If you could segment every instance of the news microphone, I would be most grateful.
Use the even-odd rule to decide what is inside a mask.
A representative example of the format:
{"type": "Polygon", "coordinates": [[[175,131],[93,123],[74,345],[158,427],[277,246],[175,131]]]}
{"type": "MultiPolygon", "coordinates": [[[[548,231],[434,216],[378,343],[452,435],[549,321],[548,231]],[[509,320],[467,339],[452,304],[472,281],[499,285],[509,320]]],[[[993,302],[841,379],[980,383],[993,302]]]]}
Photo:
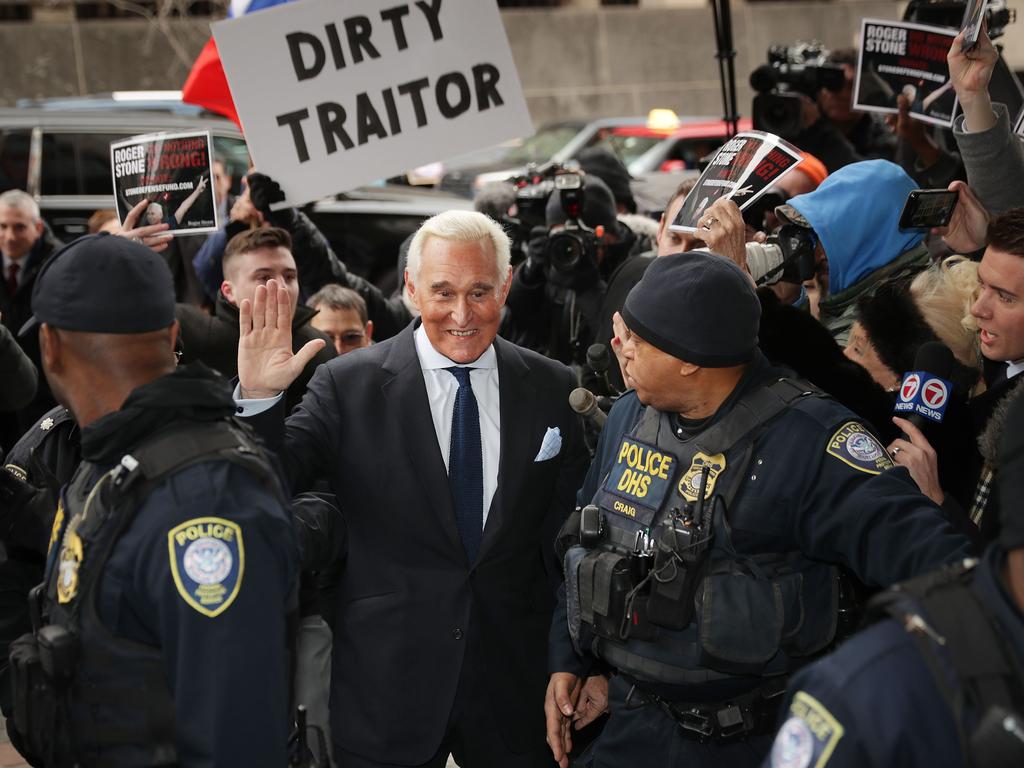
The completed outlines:
{"type": "Polygon", "coordinates": [[[609,380],[607,373],[611,364],[611,357],[607,344],[596,343],[589,346],[586,353],[586,364],[591,372],[584,374],[581,385],[589,389],[597,395],[611,395],[616,393],[609,380]]]}
{"type": "Polygon", "coordinates": [[[942,423],[949,402],[953,393],[953,386],[950,377],[955,365],[955,359],[949,348],[940,342],[934,341],[923,344],[916,353],[913,371],[906,373],[901,383],[894,409],[896,415],[905,418],[923,431],[928,427],[942,423]]]}
{"type": "Polygon", "coordinates": [[[607,420],[607,415],[599,406],[598,399],[589,389],[578,387],[571,392],[569,398],[569,404],[573,411],[592,423],[599,430],[603,428],[607,420]]]}
{"type": "Polygon", "coordinates": [[[762,64],[751,73],[749,77],[749,83],[754,90],[760,93],[771,91],[779,82],[778,74],[774,68],[767,64],[762,64]]]}

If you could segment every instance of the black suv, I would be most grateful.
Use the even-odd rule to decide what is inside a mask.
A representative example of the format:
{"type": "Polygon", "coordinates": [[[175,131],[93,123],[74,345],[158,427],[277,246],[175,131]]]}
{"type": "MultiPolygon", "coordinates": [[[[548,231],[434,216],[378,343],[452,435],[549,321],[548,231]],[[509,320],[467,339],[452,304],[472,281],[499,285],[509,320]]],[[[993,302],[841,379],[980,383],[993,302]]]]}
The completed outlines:
{"type": "MultiPolygon", "coordinates": [[[[89,216],[98,209],[113,208],[110,142],[145,133],[210,130],[216,155],[225,161],[237,192],[250,162],[244,138],[233,123],[218,117],[177,114],[169,109],[146,110],[61,108],[43,107],[0,109],[0,192],[14,188],[27,190],[39,203],[43,216],[57,237],[66,241],[85,233],[89,216]]],[[[446,209],[472,207],[467,199],[433,191],[383,184],[364,187],[310,205],[305,208],[349,268],[387,288],[395,286],[398,246],[426,218],[446,209]]]]}

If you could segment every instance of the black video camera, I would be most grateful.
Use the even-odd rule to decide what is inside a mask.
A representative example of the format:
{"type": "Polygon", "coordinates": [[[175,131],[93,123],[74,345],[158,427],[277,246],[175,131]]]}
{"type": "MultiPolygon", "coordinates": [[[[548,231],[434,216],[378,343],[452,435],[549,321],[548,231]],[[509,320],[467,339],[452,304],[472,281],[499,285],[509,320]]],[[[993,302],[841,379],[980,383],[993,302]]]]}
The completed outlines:
{"type": "Polygon", "coordinates": [[[555,175],[566,170],[565,166],[552,161],[541,165],[531,163],[522,175],[510,177],[507,181],[516,188],[516,217],[506,216],[500,220],[513,242],[513,250],[517,252],[528,243],[534,229],[540,227],[546,228],[546,208],[549,197],[555,191],[554,180],[555,175]]]}
{"type": "MultiPolygon", "coordinates": [[[[933,26],[946,27],[956,29],[962,26],[967,0],[911,0],[904,13],[903,20],[933,26]]],[[[1006,0],[988,0],[985,12],[988,37],[993,40],[1003,35],[1007,25],[1015,21],[1015,11],[1007,7],[1006,0]]]]}
{"type": "Polygon", "coordinates": [[[791,46],[771,46],[768,52],[768,63],[760,66],[750,74],[750,85],[758,92],[753,101],[753,128],[791,138],[801,133],[803,107],[800,94],[815,99],[822,88],[838,93],[845,85],[845,75],[843,67],[828,62],[830,52],[817,42],[798,42],[791,46]]]}
{"type": "Polygon", "coordinates": [[[583,180],[579,173],[564,171],[555,176],[553,181],[554,191],[559,194],[561,207],[566,216],[566,221],[563,229],[550,233],[547,248],[547,261],[553,270],[564,275],[571,274],[586,258],[596,264],[596,250],[600,234],[585,225],[581,219],[584,202],[583,180]]]}

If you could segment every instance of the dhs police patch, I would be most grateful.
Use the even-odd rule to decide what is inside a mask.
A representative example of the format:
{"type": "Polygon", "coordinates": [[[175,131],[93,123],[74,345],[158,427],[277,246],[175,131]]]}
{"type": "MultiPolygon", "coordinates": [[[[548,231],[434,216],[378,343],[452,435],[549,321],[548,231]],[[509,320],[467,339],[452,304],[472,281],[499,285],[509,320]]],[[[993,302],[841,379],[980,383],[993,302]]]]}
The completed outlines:
{"type": "Polygon", "coordinates": [[[876,475],[895,466],[890,456],[878,440],[862,425],[856,422],[848,422],[833,434],[829,441],[826,451],[830,455],[851,467],[865,473],[876,475]]]}
{"type": "Polygon", "coordinates": [[[239,592],[244,572],[244,546],[241,528],[235,523],[218,517],[204,517],[190,520],[177,526],[168,533],[168,544],[172,576],[179,593],[187,604],[203,615],[215,618],[229,607],[239,592]]]}

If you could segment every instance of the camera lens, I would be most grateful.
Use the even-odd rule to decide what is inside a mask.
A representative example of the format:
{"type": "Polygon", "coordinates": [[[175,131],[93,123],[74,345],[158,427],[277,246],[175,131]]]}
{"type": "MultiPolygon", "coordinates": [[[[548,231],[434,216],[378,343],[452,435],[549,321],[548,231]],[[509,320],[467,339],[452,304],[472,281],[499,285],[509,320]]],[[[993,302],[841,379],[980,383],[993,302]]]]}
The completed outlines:
{"type": "Polygon", "coordinates": [[[584,244],[579,237],[572,233],[562,232],[551,236],[548,247],[548,260],[554,270],[564,273],[572,272],[582,259],[584,251],[584,244]]]}

